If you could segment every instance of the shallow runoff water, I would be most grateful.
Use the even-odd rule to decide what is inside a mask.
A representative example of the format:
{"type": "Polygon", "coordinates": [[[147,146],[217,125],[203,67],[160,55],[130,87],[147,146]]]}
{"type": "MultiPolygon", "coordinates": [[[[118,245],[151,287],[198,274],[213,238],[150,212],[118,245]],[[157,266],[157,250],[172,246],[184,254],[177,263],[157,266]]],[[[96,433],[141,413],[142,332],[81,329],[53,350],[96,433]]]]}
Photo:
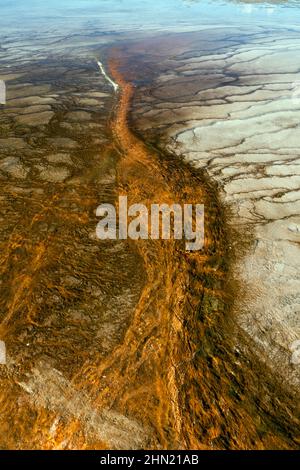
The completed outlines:
{"type": "Polygon", "coordinates": [[[175,0],[54,0],[48,2],[37,0],[2,0],[0,22],[2,34],[11,31],[29,31],[36,34],[42,31],[47,31],[62,27],[71,31],[95,28],[103,32],[107,32],[167,30],[180,31],[195,29],[200,29],[208,25],[224,26],[247,25],[281,26],[300,29],[300,1],[289,1],[271,0],[267,2],[261,1],[237,1],[175,0]]]}

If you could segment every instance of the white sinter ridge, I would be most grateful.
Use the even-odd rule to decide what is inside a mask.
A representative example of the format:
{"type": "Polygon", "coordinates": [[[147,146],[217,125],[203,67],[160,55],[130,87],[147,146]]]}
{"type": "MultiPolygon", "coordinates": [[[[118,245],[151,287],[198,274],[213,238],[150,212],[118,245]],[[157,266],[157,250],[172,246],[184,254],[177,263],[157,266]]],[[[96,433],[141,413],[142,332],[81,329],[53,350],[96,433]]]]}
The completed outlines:
{"type": "Polygon", "coordinates": [[[97,63],[102,74],[105,78],[110,84],[114,89],[115,93],[117,91],[119,87],[118,84],[113,81],[106,73],[105,69],[103,65],[100,61],[97,61],[97,63]]]}

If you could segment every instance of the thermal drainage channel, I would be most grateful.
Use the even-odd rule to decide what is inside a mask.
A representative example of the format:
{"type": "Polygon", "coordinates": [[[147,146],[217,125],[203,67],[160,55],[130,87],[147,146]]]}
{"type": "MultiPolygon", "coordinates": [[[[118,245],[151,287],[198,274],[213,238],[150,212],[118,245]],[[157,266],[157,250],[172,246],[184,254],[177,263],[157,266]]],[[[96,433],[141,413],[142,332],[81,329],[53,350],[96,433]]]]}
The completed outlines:
{"type": "Polygon", "coordinates": [[[182,240],[142,240],[132,241],[143,259],[147,280],[123,341],[109,357],[92,366],[88,366],[82,371],[87,381],[94,383],[93,392],[97,406],[102,409],[112,409],[140,423],[143,431],[141,448],[186,449],[289,449],[298,447],[296,431],[299,425],[299,418],[292,397],[277,384],[275,379],[256,355],[247,348],[247,341],[237,329],[231,310],[234,293],[230,285],[230,270],[233,255],[229,252],[228,229],[226,212],[220,201],[216,187],[204,174],[185,163],[176,156],[149,146],[133,133],[127,123],[135,88],[125,77],[126,64],[119,49],[112,49],[108,63],[109,76],[101,62],[97,62],[101,72],[116,92],[118,101],[110,125],[116,153],[120,155],[117,171],[119,194],[128,196],[128,204],[142,203],[149,207],[152,203],[200,203],[205,205],[205,243],[203,251],[187,253],[182,240]],[[100,384],[94,377],[102,377],[100,384]]]}

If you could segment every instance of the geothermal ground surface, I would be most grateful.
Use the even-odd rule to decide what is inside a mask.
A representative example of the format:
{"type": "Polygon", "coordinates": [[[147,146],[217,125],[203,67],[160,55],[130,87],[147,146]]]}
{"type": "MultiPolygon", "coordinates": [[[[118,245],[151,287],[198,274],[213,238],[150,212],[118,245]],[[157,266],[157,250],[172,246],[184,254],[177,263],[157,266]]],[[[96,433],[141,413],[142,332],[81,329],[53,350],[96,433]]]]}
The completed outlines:
{"type": "Polygon", "coordinates": [[[294,60],[300,45],[298,30],[256,27],[248,29],[235,27],[180,33],[125,33],[121,42],[116,32],[57,33],[49,30],[41,35],[2,33],[0,79],[6,81],[7,99],[0,116],[0,248],[0,340],[6,342],[7,365],[0,365],[0,449],[125,449],[129,448],[240,449],[299,448],[299,363],[290,346],[300,338],[299,315],[299,168],[299,64],[294,60]],[[114,203],[120,194],[127,195],[130,202],[203,203],[206,211],[205,242],[203,251],[187,254],[181,241],[99,241],[96,237],[96,207],[102,203],[114,203]],[[119,86],[117,93],[98,67],[100,59],[108,75],[119,86]]]}

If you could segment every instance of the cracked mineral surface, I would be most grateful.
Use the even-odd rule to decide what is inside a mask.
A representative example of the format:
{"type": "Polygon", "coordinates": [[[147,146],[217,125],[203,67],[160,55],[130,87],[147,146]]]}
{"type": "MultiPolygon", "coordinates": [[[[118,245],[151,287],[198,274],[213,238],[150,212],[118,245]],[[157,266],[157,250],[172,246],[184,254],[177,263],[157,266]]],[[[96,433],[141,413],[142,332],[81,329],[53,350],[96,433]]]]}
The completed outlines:
{"type": "MultiPolygon", "coordinates": [[[[246,254],[236,261],[235,275],[241,283],[235,306],[239,323],[250,336],[276,374],[281,374],[289,384],[300,387],[300,369],[291,362],[290,345],[300,337],[299,269],[300,198],[300,151],[299,142],[300,98],[300,75],[297,55],[300,48],[300,36],[298,31],[281,29],[266,31],[262,28],[252,31],[221,29],[183,35],[179,54],[170,40],[160,59],[155,55],[156,67],[160,69],[151,85],[139,89],[134,112],[135,124],[140,132],[153,137],[156,132],[168,147],[198,168],[204,169],[211,178],[218,183],[223,199],[232,211],[231,223],[243,234],[251,238],[246,254]]],[[[145,53],[149,63],[154,45],[149,41],[145,53]]],[[[145,46],[138,45],[136,53],[141,54],[145,46]]]]}

